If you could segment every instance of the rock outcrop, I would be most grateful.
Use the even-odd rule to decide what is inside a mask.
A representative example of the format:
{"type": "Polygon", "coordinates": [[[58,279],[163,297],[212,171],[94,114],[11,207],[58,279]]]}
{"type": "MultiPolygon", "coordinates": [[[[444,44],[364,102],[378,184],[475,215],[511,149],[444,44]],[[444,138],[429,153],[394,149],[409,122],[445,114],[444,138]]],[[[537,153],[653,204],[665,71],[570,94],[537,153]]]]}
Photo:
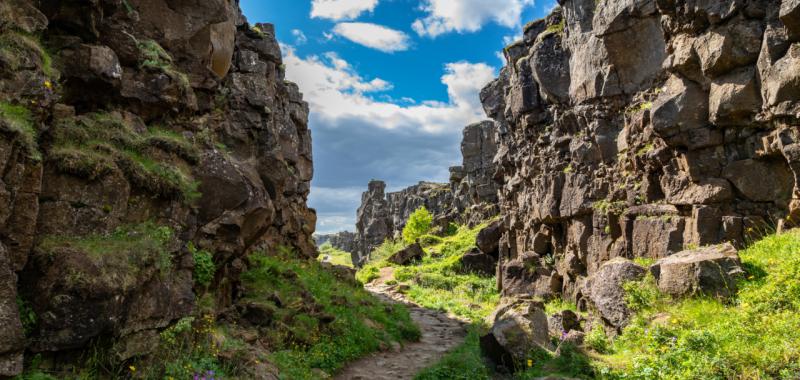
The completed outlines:
{"type": "Polygon", "coordinates": [[[462,166],[450,167],[450,184],[423,182],[397,192],[385,193],[386,184],[382,181],[371,181],[366,192],[362,196],[362,203],[357,213],[356,249],[353,253],[353,263],[361,263],[373,249],[387,239],[399,237],[411,213],[423,206],[434,216],[434,226],[442,230],[447,228],[450,223],[461,223],[471,225],[476,225],[498,214],[497,197],[498,187],[493,178],[495,170],[493,161],[497,148],[495,123],[489,121],[468,125],[464,130],[461,148],[463,159],[462,166]]]}
{"type": "Polygon", "coordinates": [[[314,235],[314,240],[318,247],[326,243],[330,243],[332,247],[350,253],[357,251],[357,247],[356,234],[349,231],[344,231],[334,234],[314,235]]]}
{"type": "Polygon", "coordinates": [[[726,299],[736,294],[737,288],[736,281],[745,274],[736,250],[729,242],[719,245],[684,251],[659,260],[649,268],[656,280],[660,291],[676,297],[689,296],[698,294],[726,299]]]}
{"type": "MultiPolygon", "coordinates": [[[[798,89],[798,2],[789,0],[712,2],[563,0],[549,17],[526,25],[522,40],[504,49],[508,64],[481,93],[485,111],[496,122],[498,151],[494,162],[505,231],[500,243],[500,284],[504,295],[562,296],[581,304],[589,304],[593,296],[584,292],[586,280],[599,274],[610,259],[644,257],[660,259],[690,247],[726,242],[739,246],[771,229],[795,226],[800,217],[799,146],[800,93],[798,89]]],[[[625,321],[625,313],[609,309],[606,318],[614,326],[625,321]]]]}
{"type": "Polygon", "coordinates": [[[197,2],[142,0],[83,2],[7,0],[0,7],[0,223],[0,377],[18,374],[23,352],[47,355],[86,348],[90,341],[113,339],[118,361],[147,354],[158,331],[193,312],[197,295],[193,282],[193,260],[188,245],[212,252],[217,270],[209,288],[217,310],[232,306],[238,295],[239,278],[251,251],[285,246],[308,258],[314,255],[315,212],[306,206],[313,170],[307,105],[295,85],[285,80],[280,51],[271,24],[247,24],[236,1],[216,0],[197,2]],[[81,239],[122,240],[111,252],[98,254],[81,239]],[[39,317],[35,325],[22,327],[18,305],[39,317]]]}

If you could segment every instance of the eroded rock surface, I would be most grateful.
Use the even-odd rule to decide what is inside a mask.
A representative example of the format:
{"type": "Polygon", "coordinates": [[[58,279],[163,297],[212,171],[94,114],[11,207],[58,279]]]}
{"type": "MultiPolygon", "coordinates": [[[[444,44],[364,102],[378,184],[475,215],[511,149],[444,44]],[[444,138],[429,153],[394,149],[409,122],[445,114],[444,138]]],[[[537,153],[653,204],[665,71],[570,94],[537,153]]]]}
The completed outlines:
{"type": "Polygon", "coordinates": [[[295,84],[285,81],[280,50],[271,24],[249,25],[235,1],[176,2],[156,0],[82,2],[10,0],[0,6],[0,190],[0,377],[20,373],[22,352],[58,356],[61,351],[85,349],[91,340],[114,339],[118,361],[147,354],[157,341],[159,331],[193,312],[197,301],[193,275],[194,263],[187,244],[213,253],[217,269],[208,291],[219,310],[231,306],[238,295],[237,284],[250,252],[284,246],[307,258],[314,255],[315,212],[305,205],[313,172],[310,131],[307,127],[308,107],[295,84]],[[162,234],[163,244],[99,254],[79,243],[84,238],[134,241],[149,233],[162,234]],[[37,318],[36,325],[26,326],[27,339],[22,339],[17,295],[37,318]],[[158,227],[144,233],[132,227],[148,223],[158,227]]]}

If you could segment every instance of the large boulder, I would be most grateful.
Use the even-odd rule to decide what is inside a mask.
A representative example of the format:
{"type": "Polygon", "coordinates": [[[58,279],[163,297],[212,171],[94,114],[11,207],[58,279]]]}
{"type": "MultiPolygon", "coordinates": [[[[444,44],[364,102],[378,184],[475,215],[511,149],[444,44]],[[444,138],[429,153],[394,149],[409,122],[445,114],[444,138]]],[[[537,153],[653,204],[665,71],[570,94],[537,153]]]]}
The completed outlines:
{"type": "Polygon", "coordinates": [[[399,265],[405,265],[410,263],[413,261],[422,259],[425,253],[420,244],[418,243],[414,243],[395,253],[388,258],[389,262],[399,265]]]}
{"type": "Polygon", "coordinates": [[[736,279],[744,273],[736,249],[729,243],[705,247],[699,249],[683,251],[657,261],[650,269],[657,281],[659,289],[663,292],[675,296],[688,296],[696,294],[701,294],[724,298],[734,295],[737,289],[736,279]]]}
{"type": "Polygon", "coordinates": [[[532,350],[541,349],[549,350],[553,348],[549,340],[547,316],[544,312],[542,303],[525,299],[505,299],[489,318],[488,321],[492,327],[488,334],[480,338],[480,345],[482,353],[496,365],[513,371],[523,364],[532,350]]]}
{"type": "Polygon", "coordinates": [[[496,257],[498,253],[499,242],[503,232],[503,226],[502,221],[497,220],[477,233],[476,240],[476,244],[482,253],[496,257]]]}
{"type": "Polygon", "coordinates": [[[554,337],[565,338],[568,333],[572,331],[582,331],[579,318],[577,314],[570,310],[564,310],[548,316],[548,326],[550,335],[554,337]]]}
{"type": "Polygon", "coordinates": [[[595,274],[588,278],[585,284],[583,294],[587,297],[605,323],[619,330],[626,326],[632,313],[626,303],[623,285],[628,282],[642,279],[646,273],[646,269],[624,258],[619,257],[604,263],[595,274]]]}
{"type": "Polygon", "coordinates": [[[474,248],[463,255],[461,259],[462,268],[467,272],[480,274],[486,276],[492,276],[496,273],[497,261],[494,257],[481,252],[478,248],[474,248]]]}

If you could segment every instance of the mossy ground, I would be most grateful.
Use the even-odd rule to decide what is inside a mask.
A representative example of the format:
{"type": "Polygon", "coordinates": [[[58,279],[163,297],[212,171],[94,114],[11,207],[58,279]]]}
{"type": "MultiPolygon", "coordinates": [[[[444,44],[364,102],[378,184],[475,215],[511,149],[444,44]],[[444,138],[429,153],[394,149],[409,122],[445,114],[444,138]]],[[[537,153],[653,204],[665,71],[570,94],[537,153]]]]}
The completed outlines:
{"type": "Polygon", "coordinates": [[[420,333],[412,321],[406,308],[401,305],[388,305],[380,301],[355,283],[342,282],[315,261],[300,260],[288,251],[271,255],[262,254],[251,257],[254,267],[243,275],[245,299],[275,309],[274,327],[267,331],[266,340],[270,342],[272,354],[270,360],[277,365],[285,379],[315,379],[320,376],[314,370],[321,370],[331,375],[349,362],[397,342],[419,339],[420,333]],[[325,315],[335,317],[332,322],[324,323],[325,315]]]}

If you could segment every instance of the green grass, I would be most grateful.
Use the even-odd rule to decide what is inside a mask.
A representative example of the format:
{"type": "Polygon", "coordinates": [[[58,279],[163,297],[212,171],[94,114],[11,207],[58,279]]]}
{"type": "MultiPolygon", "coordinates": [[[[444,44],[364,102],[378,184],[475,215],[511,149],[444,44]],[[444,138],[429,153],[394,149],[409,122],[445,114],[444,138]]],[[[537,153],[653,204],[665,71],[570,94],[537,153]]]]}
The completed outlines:
{"type": "Polygon", "coordinates": [[[419,329],[414,325],[406,308],[401,305],[388,305],[381,302],[357,284],[341,282],[331,273],[323,269],[318,262],[297,259],[295,254],[282,250],[273,256],[258,254],[251,257],[252,267],[242,275],[245,300],[258,303],[274,310],[274,327],[267,330],[262,338],[267,341],[272,352],[270,359],[281,371],[283,378],[300,380],[319,378],[312,369],[319,369],[331,375],[348,363],[392,343],[420,339],[419,329]],[[330,324],[322,322],[322,315],[336,316],[330,324]]]}
{"type": "Polygon", "coordinates": [[[322,261],[324,257],[328,256],[328,260],[331,264],[345,266],[352,268],[353,266],[351,253],[347,252],[335,248],[328,242],[327,242],[319,247],[320,255],[318,256],[318,260],[322,261]]]}
{"type": "Polygon", "coordinates": [[[471,327],[466,338],[465,343],[448,353],[442,359],[432,366],[427,368],[415,376],[415,380],[485,380],[490,379],[492,374],[490,370],[483,361],[480,350],[479,343],[480,329],[476,327],[471,327]]]}
{"type": "Polygon", "coordinates": [[[3,125],[11,132],[17,134],[31,159],[38,160],[42,159],[38,147],[38,133],[34,125],[33,116],[29,109],[23,106],[15,105],[5,102],[0,102],[0,118],[4,121],[3,125]]]}
{"type": "Polygon", "coordinates": [[[611,346],[611,354],[604,356],[602,361],[604,378],[615,379],[793,379],[800,378],[800,256],[800,232],[790,232],[779,235],[771,235],[739,253],[749,276],[740,282],[738,295],[729,304],[706,298],[696,298],[673,302],[666,298],[652,296],[652,284],[641,284],[633,298],[639,300],[634,304],[640,311],[623,333],[611,346]]]}
{"type": "Polygon", "coordinates": [[[18,70],[23,59],[19,57],[33,52],[39,60],[40,68],[47,78],[56,79],[58,75],[57,71],[53,68],[53,60],[51,55],[41,42],[38,36],[17,32],[6,32],[0,36],[0,55],[6,58],[10,65],[12,70],[18,70]]]}
{"type": "Polygon", "coordinates": [[[160,70],[174,78],[177,78],[183,87],[189,87],[190,85],[189,80],[187,75],[176,68],[173,63],[173,59],[169,53],[154,40],[146,40],[138,42],[138,47],[140,52],[141,60],[140,66],[143,68],[150,68],[160,70]]]}
{"type": "Polygon", "coordinates": [[[392,266],[394,264],[389,263],[387,259],[393,254],[404,248],[405,246],[402,241],[387,239],[387,240],[371,252],[369,261],[357,272],[356,276],[357,280],[363,284],[366,284],[378,278],[380,269],[386,267],[392,266]]]}
{"type": "Polygon", "coordinates": [[[564,300],[560,297],[553,299],[544,304],[546,315],[552,315],[558,313],[562,311],[567,310],[578,313],[577,305],[573,302],[568,301],[564,300]]]}
{"type": "Polygon", "coordinates": [[[137,273],[149,266],[156,266],[163,276],[168,274],[172,267],[172,256],[167,246],[173,238],[173,231],[168,227],[158,225],[152,222],[123,226],[108,234],[94,234],[83,237],[67,236],[46,236],[37,248],[53,260],[58,260],[58,254],[63,249],[75,249],[85,253],[106,275],[95,278],[90,276],[82,275],[79,268],[72,268],[77,271],[73,273],[75,282],[85,282],[90,284],[95,281],[118,281],[124,286],[132,286],[137,279],[137,273]]]}

